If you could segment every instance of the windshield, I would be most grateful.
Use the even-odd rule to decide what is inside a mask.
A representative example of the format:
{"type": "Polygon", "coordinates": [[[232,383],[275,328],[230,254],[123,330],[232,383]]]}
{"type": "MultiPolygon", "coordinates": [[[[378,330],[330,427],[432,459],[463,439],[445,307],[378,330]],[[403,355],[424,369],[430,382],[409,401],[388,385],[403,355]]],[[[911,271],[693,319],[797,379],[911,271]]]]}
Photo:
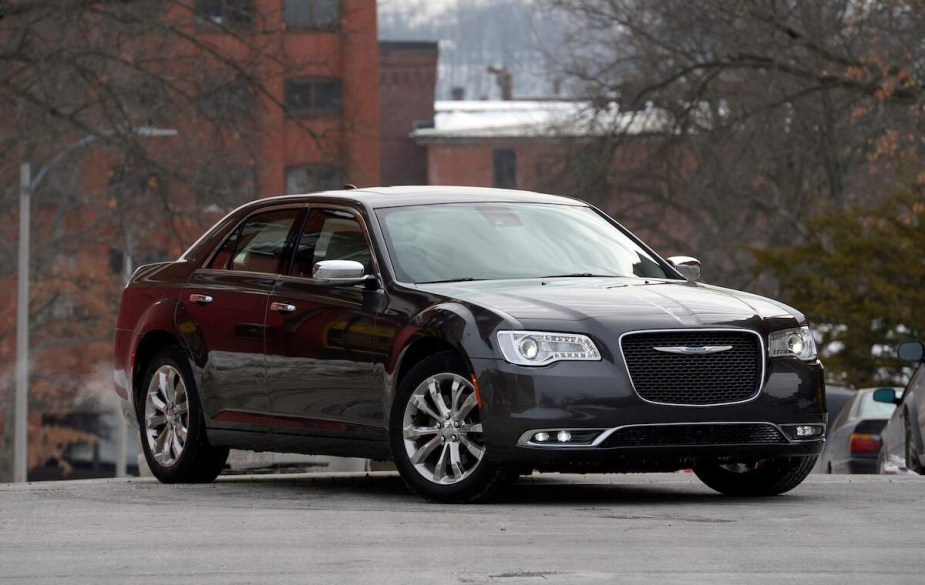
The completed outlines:
{"type": "Polygon", "coordinates": [[[425,205],[381,209],[377,212],[399,281],[421,283],[467,280],[480,280],[566,276],[630,276],[660,278],[668,277],[656,260],[612,224],[589,207],[543,204],[507,203],[425,205]]]}

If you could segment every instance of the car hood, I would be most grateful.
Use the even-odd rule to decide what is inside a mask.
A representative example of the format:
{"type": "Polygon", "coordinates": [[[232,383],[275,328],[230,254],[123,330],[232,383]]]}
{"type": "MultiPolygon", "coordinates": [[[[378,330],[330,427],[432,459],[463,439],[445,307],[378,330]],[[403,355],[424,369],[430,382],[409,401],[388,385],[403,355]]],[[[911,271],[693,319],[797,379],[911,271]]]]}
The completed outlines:
{"type": "Polygon", "coordinates": [[[788,323],[805,320],[799,312],[783,304],[763,297],[717,287],[674,280],[611,277],[607,278],[567,278],[481,281],[419,285],[421,289],[464,302],[482,306],[503,313],[519,322],[526,328],[541,326],[543,322],[567,321],[571,322],[594,321],[625,330],[653,327],[658,328],[712,326],[753,326],[756,320],[780,319],[788,323]]]}

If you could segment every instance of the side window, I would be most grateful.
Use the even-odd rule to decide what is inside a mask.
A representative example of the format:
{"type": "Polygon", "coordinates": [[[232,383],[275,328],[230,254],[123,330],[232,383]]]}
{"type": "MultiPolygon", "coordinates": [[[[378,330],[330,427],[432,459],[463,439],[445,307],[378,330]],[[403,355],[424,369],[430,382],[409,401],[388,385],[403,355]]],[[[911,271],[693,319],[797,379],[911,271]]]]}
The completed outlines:
{"type": "Polygon", "coordinates": [[[246,220],[222,245],[210,264],[209,268],[223,268],[231,270],[267,273],[281,273],[285,271],[284,261],[289,241],[289,235],[296,220],[300,213],[300,209],[283,209],[254,215],[246,220]]]}
{"type": "Polygon", "coordinates": [[[323,260],[353,260],[362,263],[367,273],[371,272],[371,254],[362,227],[354,215],[348,212],[328,209],[313,209],[305,225],[296,249],[292,275],[304,278],[311,278],[314,264],[323,260]]]}
{"type": "Polygon", "coordinates": [[[241,230],[241,226],[237,226],[233,231],[224,241],[210,262],[207,267],[214,269],[227,269],[230,260],[233,254],[241,230]]]}

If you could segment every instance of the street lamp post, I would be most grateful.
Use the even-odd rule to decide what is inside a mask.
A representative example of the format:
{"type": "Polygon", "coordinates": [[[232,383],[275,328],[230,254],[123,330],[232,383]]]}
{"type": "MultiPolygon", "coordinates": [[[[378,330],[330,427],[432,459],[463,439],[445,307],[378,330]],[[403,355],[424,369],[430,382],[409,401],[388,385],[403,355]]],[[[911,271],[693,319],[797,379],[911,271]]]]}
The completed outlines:
{"type": "MultiPolygon", "coordinates": [[[[14,482],[25,482],[27,478],[28,402],[29,384],[29,263],[31,228],[31,195],[44,179],[51,168],[70,153],[97,140],[99,136],[113,135],[115,131],[105,131],[98,134],[90,134],[63,149],[44,164],[34,178],[31,177],[31,168],[28,162],[22,163],[20,169],[20,213],[18,247],[17,319],[16,342],[15,404],[13,421],[14,427],[14,482]]],[[[140,137],[162,137],[177,136],[178,130],[150,127],[136,127],[129,130],[140,137]]],[[[121,464],[124,470],[124,453],[121,464]]],[[[119,450],[124,452],[124,444],[119,450]]],[[[124,435],[120,440],[124,442],[124,435]]]]}
{"type": "Polygon", "coordinates": [[[18,253],[19,272],[17,290],[17,312],[15,384],[16,384],[14,423],[14,482],[26,482],[27,463],[26,459],[28,414],[27,398],[28,390],[28,355],[29,335],[28,324],[29,296],[29,260],[30,196],[30,163],[22,163],[20,170],[20,211],[18,253]]]}

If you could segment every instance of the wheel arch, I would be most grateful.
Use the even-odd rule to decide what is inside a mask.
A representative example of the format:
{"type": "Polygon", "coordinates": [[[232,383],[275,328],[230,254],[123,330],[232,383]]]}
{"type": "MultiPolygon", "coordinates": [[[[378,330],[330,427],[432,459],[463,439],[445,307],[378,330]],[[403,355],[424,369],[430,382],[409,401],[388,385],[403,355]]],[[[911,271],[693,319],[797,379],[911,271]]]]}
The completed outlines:
{"type": "Polygon", "coordinates": [[[145,333],[135,348],[132,372],[133,401],[137,398],[141,389],[142,379],[147,368],[154,356],[164,347],[175,346],[179,348],[181,352],[186,353],[180,340],[171,332],[161,329],[155,329],[145,333]]]}
{"type": "Polygon", "coordinates": [[[921,423],[918,419],[916,405],[903,404],[905,424],[910,431],[912,440],[915,447],[915,451],[919,458],[920,466],[922,463],[922,457],[925,452],[925,437],[923,437],[921,423]]]}
{"type": "Polygon", "coordinates": [[[471,358],[494,357],[496,351],[491,345],[490,338],[504,321],[501,316],[491,313],[477,317],[470,306],[457,302],[448,302],[429,307],[416,315],[394,336],[385,367],[389,393],[394,393],[401,379],[415,363],[433,354],[448,351],[454,352],[462,359],[470,373],[474,371],[471,358]]]}
{"type": "Polygon", "coordinates": [[[492,354],[493,350],[483,336],[484,323],[479,323],[468,307],[460,303],[442,303],[428,308],[409,320],[408,324],[394,336],[385,366],[384,377],[386,398],[385,403],[385,411],[388,415],[402,379],[415,364],[432,355],[445,352],[453,352],[458,356],[470,373],[474,372],[471,359],[492,354]]]}
{"type": "Polygon", "coordinates": [[[460,347],[451,343],[444,338],[431,335],[426,335],[417,338],[409,343],[399,357],[399,362],[395,374],[395,386],[397,386],[414,365],[426,358],[441,353],[455,353],[461,358],[471,373],[472,367],[464,350],[460,347]]]}

